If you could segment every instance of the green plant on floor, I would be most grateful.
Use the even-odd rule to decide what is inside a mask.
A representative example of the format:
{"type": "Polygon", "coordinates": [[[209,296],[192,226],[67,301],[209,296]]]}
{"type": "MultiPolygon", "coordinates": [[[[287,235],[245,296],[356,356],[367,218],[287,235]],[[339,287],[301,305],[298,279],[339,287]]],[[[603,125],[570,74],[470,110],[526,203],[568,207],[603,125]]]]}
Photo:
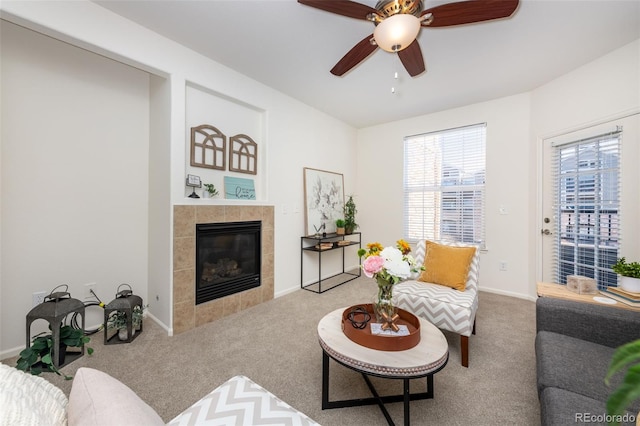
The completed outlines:
{"type": "Polygon", "coordinates": [[[214,184],[204,184],[202,185],[206,188],[205,189],[212,197],[218,195],[219,193],[214,184]]]}
{"type": "MultiPolygon", "coordinates": [[[[123,311],[116,311],[111,315],[110,315],[107,321],[107,328],[110,329],[117,329],[115,330],[127,329],[127,314],[123,311]]],[[[143,319],[144,315],[144,311],[149,305],[141,306],[136,305],[133,309],[132,314],[132,325],[134,329],[139,329],[143,319]]]]}
{"type": "Polygon", "coordinates": [[[139,329],[142,323],[143,318],[145,309],[149,306],[147,305],[143,306],[134,306],[132,316],[132,320],[133,326],[135,329],[139,329]]]}
{"type": "Polygon", "coordinates": [[[619,424],[626,408],[634,401],[640,398],[640,340],[635,340],[617,348],[612,358],[608,372],[605,378],[605,382],[608,386],[611,378],[615,373],[628,366],[625,376],[622,383],[618,387],[609,397],[606,404],[607,408],[607,412],[613,419],[612,424],[619,424]]]}
{"type": "Polygon", "coordinates": [[[127,328],[127,316],[125,312],[121,311],[117,311],[110,315],[107,321],[107,329],[113,329],[118,330],[127,328]]]}
{"type": "Polygon", "coordinates": [[[618,259],[617,261],[611,268],[615,273],[625,277],[638,278],[640,279],[640,262],[635,262],[627,263],[625,257],[618,259]]]}
{"type": "MultiPolygon", "coordinates": [[[[62,376],[60,372],[53,362],[54,343],[52,334],[41,333],[33,338],[31,346],[20,353],[17,363],[16,368],[23,371],[29,371],[34,375],[38,375],[44,371],[50,371],[62,376]]],[[[66,347],[81,347],[90,341],[89,337],[85,336],[83,330],[74,328],[68,325],[63,325],[60,330],[60,347],[57,349],[66,351],[66,347]]],[[[93,352],[93,348],[87,347],[87,352],[90,356],[93,352]]],[[[65,380],[71,380],[71,376],[64,375],[65,380]]]]}
{"type": "Polygon", "coordinates": [[[345,227],[346,233],[350,234],[354,231],[359,227],[355,220],[355,216],[357,212],[357,209],[352,195],[350,195],[347,202],[346,202],[344,207],[345,227]]]}

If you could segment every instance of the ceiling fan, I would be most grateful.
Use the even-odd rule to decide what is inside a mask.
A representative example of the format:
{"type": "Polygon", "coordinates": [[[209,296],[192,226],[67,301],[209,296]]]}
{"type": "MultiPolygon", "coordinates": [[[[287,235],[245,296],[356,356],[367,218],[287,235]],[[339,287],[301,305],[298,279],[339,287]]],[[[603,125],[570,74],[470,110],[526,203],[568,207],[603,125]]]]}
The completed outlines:
{"type": "Polygon", "coordinates": [[[368,20],[375,24],[374,33],[366,37],[354,46],[329,72],[340,77],[364,60],[379,47],[388,52],[397,52],[400,59],[409,74],[414,77],[425,71],[424,59],[416,37],[422,27],[442,27],[466,24],[504,18],[511,16],[519,4],[519,0],[470,0],[444,4],[423,10],[423,0],[379,0],[375,8],[348,0],[298,0],[299,3],[329,12],[357,19],[368,20]]]}

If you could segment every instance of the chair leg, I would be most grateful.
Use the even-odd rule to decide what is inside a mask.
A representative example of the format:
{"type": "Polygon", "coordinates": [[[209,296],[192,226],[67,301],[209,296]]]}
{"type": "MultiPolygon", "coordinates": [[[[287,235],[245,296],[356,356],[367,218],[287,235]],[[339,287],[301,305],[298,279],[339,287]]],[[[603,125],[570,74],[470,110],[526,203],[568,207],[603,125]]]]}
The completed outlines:
{"type": "MultiPolygon", "coordinates": [[[[462,366],[468,368],[469,358],[469,337],[461,335],[461,362],[462,366]]],[[[474,318],[472,333],[474,336],[476,333],[476,318],[474,318]]]]}
{"type": "Polygon", "coordinates": [[[461,335],[461,341],[460,339],[461,345],[460,344],[461,356],[461,362],[462,366],[468,368],[469,362],[469,337],[467,336],[461,335]]]}

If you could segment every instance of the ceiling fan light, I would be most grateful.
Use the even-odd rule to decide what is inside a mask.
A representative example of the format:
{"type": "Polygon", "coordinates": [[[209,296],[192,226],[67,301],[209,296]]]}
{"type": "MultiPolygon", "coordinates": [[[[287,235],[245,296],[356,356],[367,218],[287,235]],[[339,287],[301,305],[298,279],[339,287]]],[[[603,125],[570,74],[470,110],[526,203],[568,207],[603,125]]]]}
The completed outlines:
{"type": "Polygon", "coordinates": [[[374,38],[377,45],[384,50],[388,52],[397,52],[406,48],[414,41],[417,36],[420,29],[420,21],[416,16],[407,14],[396,14],[385,19],[377,25],[374,31],[374,38]]]}

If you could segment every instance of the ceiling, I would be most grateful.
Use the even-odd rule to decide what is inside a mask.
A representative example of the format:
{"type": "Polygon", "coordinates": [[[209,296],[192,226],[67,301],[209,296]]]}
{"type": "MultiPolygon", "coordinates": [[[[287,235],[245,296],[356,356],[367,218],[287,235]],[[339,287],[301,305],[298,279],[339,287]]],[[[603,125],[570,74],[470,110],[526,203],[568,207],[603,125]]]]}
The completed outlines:
{"type": "MultiPolygon", "coordinates": [[[[426,65],[426,72],[411,79],[395,54],[377,49],[371,56],[342,77],[334,76],[328,72],[352,46],[373,32],[373,23],[337,15],[299,4],[296,0],[118,1],[110,0],[96,3],[200,53],[238,72],[265,84],[358,128],[402,119],[529,91],[640,37],[640,0],[522,0],[514,15],[508,19],[444,28],[423,28],[418,36],[426,65]]],[[[426,9],[449,1],[425,0],[426,9]]],[[[377,0],[359,0],[374,8],[377,0]]]]}

